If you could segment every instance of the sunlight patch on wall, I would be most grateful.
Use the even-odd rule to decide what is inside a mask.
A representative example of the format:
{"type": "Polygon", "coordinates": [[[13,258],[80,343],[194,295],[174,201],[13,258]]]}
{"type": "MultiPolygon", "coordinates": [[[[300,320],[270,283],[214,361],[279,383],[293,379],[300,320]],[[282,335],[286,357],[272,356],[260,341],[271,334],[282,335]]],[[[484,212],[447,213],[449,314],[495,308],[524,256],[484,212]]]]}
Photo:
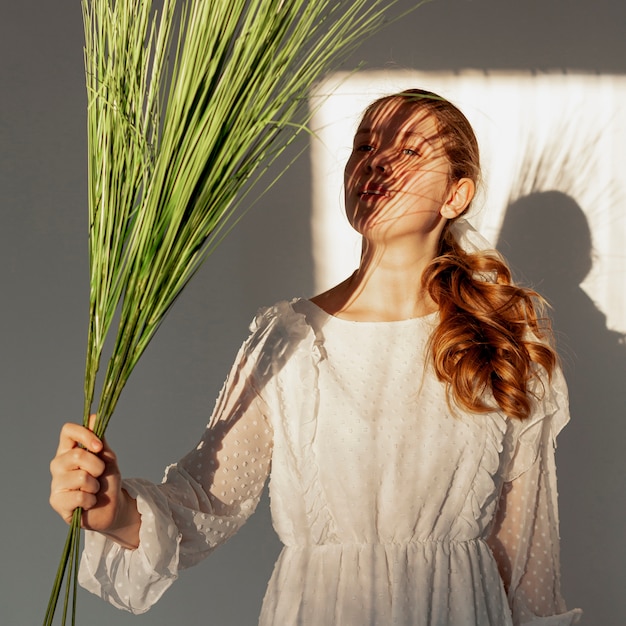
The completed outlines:
{"type": "MultiPolygon", "coordinates": [[[[501,236],[500,247],[514,261],[518,252],[548,266],[544,274],[558,281],[558,273],[577,265],[580,285],[607,317],[608,326],[626,333],[626,183],[623,170],[626,159],[626,77],[559,73],[543,74],[466,71],[461,73],[423,73],[404,70],[333,75],[318,87],[310,103],[315,110],[312,126],[317,138],[312,140],[313,194],[312,228],[316,291],[322,291],[346,278],[357,267],[360,245],[358,238],[348,225],[343,212],[343,167],[351,148],[353,132],[365,107],[377,97],[416,86],[437,92],[459,106],[474,126],[481,147],[484,183],[468,219],[495,245],[501,236]]],[[[524,275],[541,291],[541,272],[532,271],[532,262],[524,275]]]]}

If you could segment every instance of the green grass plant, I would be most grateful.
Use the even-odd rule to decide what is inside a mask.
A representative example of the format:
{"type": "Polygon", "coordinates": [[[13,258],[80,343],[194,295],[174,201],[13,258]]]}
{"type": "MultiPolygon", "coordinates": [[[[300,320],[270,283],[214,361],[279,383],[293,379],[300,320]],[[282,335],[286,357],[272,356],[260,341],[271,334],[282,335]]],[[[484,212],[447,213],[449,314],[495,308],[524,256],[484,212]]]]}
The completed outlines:
{"type": "MultiPolygon", "coordinates": [[[[204,260],[243,213],[250,190],[286,146],[307,126],[307,93],[316,80],[384,23],[384,11],[394,0],[161,0],[158,4],[148,0],[83,0],[88,119],[88,172],[90,303],[84,398],[84,425],[94,410],[98,416],[93,431],[103,437],[126,381],[178,295],[204,260]],[[104,377],[98,376],[106,340],[116,330],[104,377]],[[96,404],[96,383],[101,384],[96,404]]],[[[62,624],[76,624],[76,578],[79,558],[81,510],[74,513],[43,625],[52,625],[59,599],[63,594],[62,624]]]]}

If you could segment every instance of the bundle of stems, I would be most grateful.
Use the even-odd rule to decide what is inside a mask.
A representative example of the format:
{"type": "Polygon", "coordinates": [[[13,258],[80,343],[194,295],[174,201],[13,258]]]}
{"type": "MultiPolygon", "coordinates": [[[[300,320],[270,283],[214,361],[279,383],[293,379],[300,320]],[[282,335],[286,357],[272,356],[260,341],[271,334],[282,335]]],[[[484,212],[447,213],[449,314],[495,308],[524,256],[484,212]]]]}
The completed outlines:
{"type": "MultiPolygon", "coordinates": [[[[178,295],[197,269],[241,215],[243,200],[270,164],[306,125],[306,95],[312,84],[338,60],[384,23],[383,12],[394,0],[182,0],[160,0],[158,8],[149,0],[83,0],[88,108],[90,310],[85,379],[84,425],[94,408],[96,382],[106,340],[113,326],[118,328],[101,386],[93,431],[102,438],[127,379],[178,295]]],[[[52,625],[65,580],[62,624],[75,623],[81,511],[74,513],[43,625],[52,625]]]]}

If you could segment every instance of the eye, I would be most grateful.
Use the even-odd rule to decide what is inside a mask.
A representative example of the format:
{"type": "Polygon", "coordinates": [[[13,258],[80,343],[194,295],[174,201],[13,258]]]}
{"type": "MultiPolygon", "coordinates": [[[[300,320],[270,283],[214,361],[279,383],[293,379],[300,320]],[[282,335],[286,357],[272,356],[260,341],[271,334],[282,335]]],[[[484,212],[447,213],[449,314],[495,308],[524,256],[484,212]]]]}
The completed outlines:
{"type": "Polygon", "coordinates": [[[361,152],[369,152],[373,150],[373,146],[372,146],[368,144],[361,144],[356,147],[356,151],[361,152]]]}
{"type": "Polygon", "coordinates": [[[418,150],[410,148],[405,148],[401,150],[404,155],[413,156],[421,156],[420,152],[418,150]]]}

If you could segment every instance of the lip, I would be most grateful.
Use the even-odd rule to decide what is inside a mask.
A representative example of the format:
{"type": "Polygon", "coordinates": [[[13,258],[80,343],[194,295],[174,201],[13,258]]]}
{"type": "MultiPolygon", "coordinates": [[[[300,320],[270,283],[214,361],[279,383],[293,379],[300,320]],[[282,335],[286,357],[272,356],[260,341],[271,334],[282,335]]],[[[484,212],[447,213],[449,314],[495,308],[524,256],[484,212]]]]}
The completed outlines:
{"type": "Polygon", "coordinates": [[[389,197],[390,193],[388,188],[384,185],[375,183],[368,183],[361,188],[358,192],[358,194],[361,198],[366,197],[389,197]]]}

